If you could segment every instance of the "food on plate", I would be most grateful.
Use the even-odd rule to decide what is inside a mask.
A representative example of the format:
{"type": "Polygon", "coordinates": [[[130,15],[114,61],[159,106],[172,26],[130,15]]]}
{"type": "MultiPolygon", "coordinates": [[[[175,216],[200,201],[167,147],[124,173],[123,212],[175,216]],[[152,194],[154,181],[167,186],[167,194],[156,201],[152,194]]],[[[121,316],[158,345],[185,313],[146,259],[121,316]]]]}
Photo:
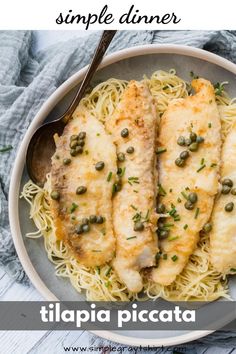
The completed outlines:
{"type": "Polygon", "coordinates": [[[236,236],[236,208],[235,210],[236,202],[236,125],[235,123],[227,136],[223,145],[222,150],[221,182],[221,189],[218,197],[215,202],[212,215],[210,227],[210,257],[214,268],[219,272],[225,275],[228,274],[236,274],[236,244],[235,240],[236,236]]]}
{"type": "Polygon", "coordinates": [[[155,102],[146,84],[135,81],[131,81],[125,90],[113,114],[107,119],[105,124],[108,132],[112,134],[113,139],[117,149],[118,175],[119,179],[115,186],[115,192],[113,200],[113,216],[114,232],[116,236],[116,254],[113,265],[119,277],[131,292],[137,292],[141,291],[143,287],[143,282],[139,271],[143,268],[153,266],[157,263],[155,258],[158,251],[156,230],[157,228],[157,215],[155,210],[157,177],[156,158],[157,114],[155,102]]]}
{"type": "Polygon", "coordinates": [[[171,284],[183,269],[194,250],[199,240],[199,233],[204,227],[210,217],[213,206],[214,198],[218,190],[221,139],[220,130],[220,118],[215,98],[214,88],[208,80],[198,79],[191,82],[196,94],[180,100],[171,102],[161,119],[158,138],[159,148],[167,150],[159,156],[159,197],[157,211],[165,217],[160,219],[158,232],[161,252],[157,267],[152,272],[152,280],[160,284],[167,285],[171,284]]]}
{"type": "Polygon", "coordinates": [[[61,137],[56,137],[56,150],[52,160],[51,178],[50,209],[54,224],[56,237],[64,242],[71,250],[81,263],[87,266],[99,266],[111,260],[115,251],[115,239],[113,231],[112,214],[112,185],[114,181],[117,169],[116,164],[116,151],[110,135],[106,134],[103,124],[87,112],[76,110],[74,117],[66,126],[61,137]]]}
{"type": "MultiPolygon", "coordinates": [[[[224,267],[217,268],[211,263],[209,234],[215,232],[214,219],[218,204],[234,197],[234,178],[232,161],[232,150],[227,151],[230,169],[226,171],[223,179],[219,175],[221,146],[224,141],[233,148],[236,114],[236,101],[230,99],[225,90],[225,83],[212,83],[203,79],[194,80],[192,84],[197,94],[192,93],[190,84],[176,75],[175,70],[166,71],[159,70],[139,82],[112,79],[99,83],[81,101],[76,111],[61,137],[56,137],[57,151],[53,158],[52,170],[43,188],[36,186],[31,180],[25,184],[22,195],[30,205],[30,216],[38,229],[26,236],[34,239],[43,236],[45,248],[49,259],[55,266],[56,276],[68,279],[78,292],[85,291],[87,299],[93,301],[126,301],[136,299],[153,299],[162,298],[173,301],[184,300],[212,301],[221,297],[229,297],[228,284],[224,272],[224,267]],[[216,206],[210,219],[214,198],[224,178],[233,180],[233,188],[225,183],[224,192],[230,188],[229,194],[222,194],[216,201],[216,206]],[[160,125],[160,133],[156,147],[155,134],[160,125]],[[158,217],[159,229],[155,235],[158,217]],[[156,195],[156,213],[154,208],[156,195]]],[[[226,226],[225,219],[230,218],[226,225],[233,225],[235,207],[230,204],[222,217],[217,219],[216,226],[220,228],[217,239],[226,226]]],[[[221,243],[217,250],[229,250],[227,243],[221,243]]],[[[229,266],[222,253],[221,262],[229,266]]],[[[226,204],[235,202],[231,199],[226,204]]],[[[231,260],[231,253],[226,256],[231,260]]],[[[224,146],[223,154],[227,153],[224,146]]]]}

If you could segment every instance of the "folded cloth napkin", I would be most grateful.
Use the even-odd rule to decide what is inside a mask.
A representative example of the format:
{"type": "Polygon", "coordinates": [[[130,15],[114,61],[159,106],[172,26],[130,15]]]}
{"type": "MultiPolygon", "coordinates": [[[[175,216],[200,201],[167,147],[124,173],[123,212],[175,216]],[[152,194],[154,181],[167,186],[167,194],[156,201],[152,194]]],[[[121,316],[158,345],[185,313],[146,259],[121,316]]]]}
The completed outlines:
{"type": "MultiPolygon", "coordinates": [[[[17,149],[30,123],[39,109],[49,96],[69,77],[89,62],[99,39],[100,33],[96,31],[88,37],[76,38],[51,46],[33,55],[35,33],[28,31],[0,31],[0,149],[11,144],[14,149],[4,152],[0,152],[0,263],[5,266],[6,271],[16,280],[26,284],[28,279],[23,270],[15,252],[9,228],[7,204],[11,169],[15,158],[17,149]]],[[[223,56],[236,63],[236,31],[119,31],[110,45],[109,52],[119,50],[127,47],[151,43],[168,44],[183,44],[205,49],[223,56]]],[[[227,332],[231,344],[236,342],[234,334],[227,332]]]]}

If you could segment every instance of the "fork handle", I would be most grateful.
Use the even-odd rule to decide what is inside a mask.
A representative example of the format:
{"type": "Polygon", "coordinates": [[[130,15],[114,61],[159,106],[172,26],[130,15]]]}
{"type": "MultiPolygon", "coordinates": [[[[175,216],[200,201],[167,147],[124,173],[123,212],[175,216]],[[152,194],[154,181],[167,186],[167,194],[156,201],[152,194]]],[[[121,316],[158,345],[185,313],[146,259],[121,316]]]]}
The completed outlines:
{"type": "Polygon", "coordinates": [[[94,74],[102,60],[105,53],[114,36],[117,31],[115,30],[105,30],[103,32],[97,47],[91,63],[88,68],[80,86],[73,100],[67,110],[63,116],[63,121],[66,123],[73,113],[78,105],[84,94],[94,74]]]}

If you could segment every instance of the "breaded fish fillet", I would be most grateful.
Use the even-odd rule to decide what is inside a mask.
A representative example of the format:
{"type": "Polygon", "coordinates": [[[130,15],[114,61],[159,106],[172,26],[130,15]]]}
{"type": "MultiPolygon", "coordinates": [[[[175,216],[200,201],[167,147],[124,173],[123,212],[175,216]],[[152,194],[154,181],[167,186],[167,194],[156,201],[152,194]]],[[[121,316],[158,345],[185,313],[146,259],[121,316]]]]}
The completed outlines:
{"type": "Polygon", "coordinates": [[[52,193],[51,208],[56,229],[56,235],[59,239],[63,239],[73,252],[77,259],[83,264],[87,266],[99,266],[111,260],[114,255],[115,249],[115,240],[113,232],[112,219],[112,187],[117,170],[116,157],[116,150],[111,137],[105,132],[105,128],[97,119],[85,112],[76,111],[74,115],[74,118],[67,124],[61,137],[56,139],[56,151],[52,159],[51,180],[52,193]]]}
{"type": "Polygon", "coordinates": [[[192,87],[197,91],[195,95],[183,99],[172,101],[161,119],[159,137],[159,146],[168,150],[159,155],[159,181],[160,185],[159,192],[160,196],[158,209],[165,211],[168,217],[160,219],[159,234],[161,252],[158,266],[152,272],[152,279],[159,284],[167,285],[171,284],[186,265],[197,244],[199,237],[199,232],[208,220],[212,211],[214,198],[218,190],[218,184],[221,140],[220,131],[221,127],[219,114],[215,99],[214,89],[209,81],[202,79],[192,80],[192,87]]]}
{"type": "Polygon", "coordinates": [[[211,262],[216,270],[224,274],[236,274],[236,210],[235,206],[236,200],[236,177],[236,125],[234,124],[233,128],[227,136],[222,148],[222,167],[221,172],[222,192],[220,196],[216,201],[214,205],[211,221],[212,226],[212,230],[210,234],[210,252],[211,262]],[[224,208],[228,205],[228,212],[224,208]],[[230,206],[229,208],[229,203],[234,203],[230,206]]]}
{"type": "Polygon", "coordinates": [[[106,128],[112,135],[117,148],[118,164],[119,168],[118,173],[120,180],[115,187],[119,190],[121,184],[121,190],[115,194],[113,202],[113,216],[114,230],[116,237],[116,257],[113,262],[114,267],[120,278],[126,285],[129,290],[136,292],[141,291],[143,286],[141,277],[139,271],[143,268],[155,265],[155,257],[158,251],[157,244],[156,230],[157,216],[155,212],[155,193],[157,181],[157,173],[155,155],[155,148],[157,128],[157,116],[155,103],[145,83],[139,83],[135,81],[131,81],[126,89],[118,106],[114,114],[106,123],[106,128]]]}

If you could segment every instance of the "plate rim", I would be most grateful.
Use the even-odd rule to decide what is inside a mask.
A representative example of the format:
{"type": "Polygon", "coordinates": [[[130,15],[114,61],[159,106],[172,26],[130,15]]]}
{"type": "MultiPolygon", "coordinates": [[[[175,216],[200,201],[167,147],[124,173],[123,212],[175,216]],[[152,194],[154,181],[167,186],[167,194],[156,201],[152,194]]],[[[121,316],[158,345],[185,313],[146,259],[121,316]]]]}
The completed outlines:
{"type": "MultiPolygon", "coordinates": [[[[17,152],[11,173],[9,193],[9,201],[8,205],[10,228],[16,252],[25,271],[32,283],[42,296],[48,301],[60,301],[47,287],[38,274],[31,261],[24,245],[23,236],[20,228],[18,208],[20,185],[20,179],[17,177],[22,176],[23,171],[27,146],[30,138],[35,130],[40,125],[51,110],[72,88],[80,82],[88,66],[85,66],[69,78],[54,91],[50,97],[46,100],[37,113],[29,126],[17,152]]],[[[204,50],[188,46],[167,44],[147,44],[123,49],[108,55],[104,58],[98,70],[121,60],[137,56],[152,54],[177,54],[200,59],[217,65],[236,75],[236,65],[228,60],[217,55],[204,50]]],[[[109,331],[90,331],[90,332],[108,340],[123,344],[137,346],[168,346],[181,344],[201,338],[213,332],[213,330],[196,330],[182,335],[159,339],[154,339],[138,338],[125,336],[109,331]]]]}

